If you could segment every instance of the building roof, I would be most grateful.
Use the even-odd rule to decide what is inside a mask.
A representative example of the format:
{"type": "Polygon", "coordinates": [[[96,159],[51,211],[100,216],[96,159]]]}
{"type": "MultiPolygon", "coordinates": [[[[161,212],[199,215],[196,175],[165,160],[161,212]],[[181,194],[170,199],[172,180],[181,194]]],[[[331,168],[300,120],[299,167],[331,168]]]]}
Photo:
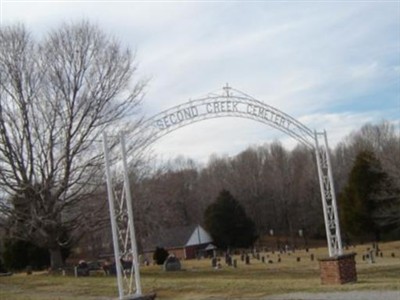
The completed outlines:
{"type": "Polygon", "coordinates": [[[187,246],[199,245],[212,242],[211,236],[199,225],[189,225],[189,226],[169,228],[160,230],[160,232],[148,238],[144,245],[144,251],[153,251],[156,247],[171,248],[181,248],[187,246]]]}

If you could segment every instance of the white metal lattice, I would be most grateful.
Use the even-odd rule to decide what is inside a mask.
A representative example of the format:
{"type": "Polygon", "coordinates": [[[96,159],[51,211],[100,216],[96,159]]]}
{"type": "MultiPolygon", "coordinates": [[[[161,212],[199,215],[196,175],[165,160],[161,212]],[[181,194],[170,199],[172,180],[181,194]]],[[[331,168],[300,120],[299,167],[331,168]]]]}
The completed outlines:
{"type": "Polygon", "coordinates": [[[336,197],[334,187],[331,164],[330,161],[329,150],[326,131],[322,132],[315,132],[315,141],[316,145],[315,150],[317,161],[318,173],[320,185],[324,216],[326,233],[327,237],[329,256],[333,256],[342,255],[342,246],[337,206],[336,197]]]}
{"type": "Polygon", "coordinates": [[[142,296],[139,265],[133,215],[132,204],[128,174],[124,134],[120,134],[120,139],[122,158],[122,163],[124,174],[124,181],[121,189],[114,183],[111,174],[109,152],[106,133],[103,133],[103,142],[106,174],[110,216],[113,240],[114,256],[119,294],[119,299],[126,299],[132,296],[142,296]],[[117,190],[121,190],[120,194],[117,190]]]}

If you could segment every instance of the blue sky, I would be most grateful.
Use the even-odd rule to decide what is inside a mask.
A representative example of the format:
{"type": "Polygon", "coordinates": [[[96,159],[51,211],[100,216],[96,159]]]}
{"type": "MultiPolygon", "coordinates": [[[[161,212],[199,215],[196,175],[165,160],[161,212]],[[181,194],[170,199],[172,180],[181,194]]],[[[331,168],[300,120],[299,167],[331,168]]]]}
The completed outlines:
{"type": "MultiPolygon", "coordinates": [[[[327,130],[331,146],[366,122],[378,122],[384,119],[391,120],[399,126],[400,110],[400,1],[394,1],[153,1],[32,1],[2,0],[1,7],[2,23],[24,22],[33,33],[39,37],[49,29],[66,21],[87,19],[99,24],[106,31],[117,36],[123,43],[136,50],[140,76],[151,78],[142,111],[149,117],[158,112],[191,99],[195,99],[222,88],[227,82],[233,87],[285,112],[298,119],[312,129],[327,130]]],[[[163,159],[181,155],[204,161],[213,153],[220,155],[234,155],[250,145],[262,144],[278,139],[290,148],[297,143],[276,130],[249,120],[227,118],[201,122],[176,131],[163,138],[154,145],[155,152],[163,159]]]]}

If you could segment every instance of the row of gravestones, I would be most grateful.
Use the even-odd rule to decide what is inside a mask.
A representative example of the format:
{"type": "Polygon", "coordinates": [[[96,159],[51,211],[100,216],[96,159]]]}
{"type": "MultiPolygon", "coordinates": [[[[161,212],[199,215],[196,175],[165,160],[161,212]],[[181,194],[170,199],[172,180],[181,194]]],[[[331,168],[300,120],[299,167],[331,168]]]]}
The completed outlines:
{"type": "MultiPolygon", "coordinates": [[[[237,268],[237,260],[232,258],[232,256],[227,254],[226,256],[225,254],[225,261],[226,265],[231,266],[235,268],[237,268]]],[[[212,267],[217,269],[221,268],[221,259],[216,257],[211,258],[211,263],[212,267]]],[[[258,252],[254,257],[263,263],[273,264],[273,260],[269,259],[270,260],[266,260],[265,256],[260,256],[258,252]]],[[[247,265],[251,264],[250,263],[250,256],[247,254],[241,254],[240,259],[243,262],[247,265]]],[[[310,256],[310,261],[314,261],[315,257],[313,253],[310,256]]],[[[277,263],[280,263],[282,260],[279,254],[278,255],[277,263]]],[[[301,261],[301,257],[297,257],[295,261],[300,262],[301,261]]],[[[267,258],[269,258],[269,255],[267,255],[267,258]]]]}
{"type": "MultiPolygon", "coordinates": [[[[375,263],[375,258],[378,257],[383,258],[384,255],[382,251],[378,250],[369,250],[369,248],[367,248],[367,252],[361,256],[363,261],[367,261],[370,263],[375,263]]],[[[390,256],[393,258],[395,258],[395,254],[393,251],[390,256]]]]}

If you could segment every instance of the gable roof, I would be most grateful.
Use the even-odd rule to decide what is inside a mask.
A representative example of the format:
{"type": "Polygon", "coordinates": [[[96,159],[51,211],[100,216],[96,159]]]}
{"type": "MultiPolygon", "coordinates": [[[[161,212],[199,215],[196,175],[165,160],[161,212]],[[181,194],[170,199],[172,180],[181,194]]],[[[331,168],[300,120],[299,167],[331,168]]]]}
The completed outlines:
{"type": "Polygon", "coordinates": [[[188,226],[180,227],[176,227],[165,229],[160,230],[160,232],[148,238],[144,244],[144,251],[153,251],[156,247],[171,248],[179,248],[187,246],[197,245],[212,242],[210,235],[199,225],[190,225],[188,226]]]}
{"type": "Polygon", "coordinates": [[[211,243],[213,241],[210,235],[199,225],[197,226],[196,226],[186,244],[186,246],[199,245],[207,243],[211,243]]]}

